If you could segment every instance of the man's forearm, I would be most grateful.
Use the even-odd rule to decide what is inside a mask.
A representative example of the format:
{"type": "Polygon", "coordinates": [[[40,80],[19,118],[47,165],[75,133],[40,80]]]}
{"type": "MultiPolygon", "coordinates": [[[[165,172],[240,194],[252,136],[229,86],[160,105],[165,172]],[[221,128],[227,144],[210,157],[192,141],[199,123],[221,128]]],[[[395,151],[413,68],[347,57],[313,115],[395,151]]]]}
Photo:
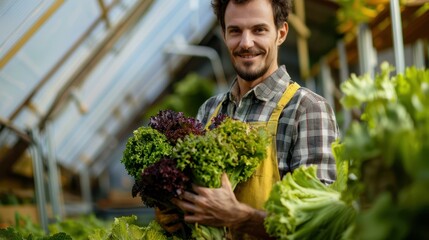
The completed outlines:
{"type": "Polygon", "coordinates": [[[232,230],[240,232],[249,234],[259,238],[266,239],[276,239],[270,237],[266,231],[264,227],[264,220],[267,214],[265,211],[254,209],[247,205],[243,204],[241,214],[242,216],[240,222],[232,223],[230,227],[232,230]]]}

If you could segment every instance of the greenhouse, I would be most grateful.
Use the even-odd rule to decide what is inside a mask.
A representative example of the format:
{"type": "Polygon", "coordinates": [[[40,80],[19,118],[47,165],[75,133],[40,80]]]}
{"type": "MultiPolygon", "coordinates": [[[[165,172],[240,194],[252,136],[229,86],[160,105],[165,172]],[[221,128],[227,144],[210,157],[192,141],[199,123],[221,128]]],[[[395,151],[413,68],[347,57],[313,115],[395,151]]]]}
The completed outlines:
{"type": "MultiPolygon", "coordinates": [[[[233,6],[242,9],[261,2],[273,4],[271,0],[252,0],[246,4],[227,1],[224,20],[235,19],[237,23],[225,26],[218,22],[211,0],[1,0],[0,9],[0,239],[246,239],[233,234],[236,230],[232,225],[191,223],[185,221],[188,213],[174,204],[176,199],[185,202],[188,192],[200,196],[192,186],[216,189],[225,185],[222,173],[226,172],[238,201],[241,187],[258,175],[270,144],[279,146],[279,134],[256,130],[245,120],[222,115],[201,117],[201,106],[211,97],[224,95],[234,99],[234,86],[249,86],[255,95],[261,89],[242,79],[235,57],[241,54],[231,50],[232,39],[241,33],[240,44],[244,44],[247,24],[238,17],[252,14],[241,11],[228,15],[233,6]],[[173,208],[180,218],[181,230],[171,231],[161,224],[157,209],[173,208]],[[158,185],[164,188],[152,195],[148,194],[158,185]],[[155,174],[174,177],[170,179],[153,178],[155,174]]],[[[333,162],[302,166],[288,165],[283,175],[282,163],[275,167],[280,173],[267,190],[258,210],[266,214],[259,223],[265,235],[277,239],[429,239],[429,231],[425,223],[429,216],[429,74],[429,0],[292,0],[283,41],[277,45],[277,62],[300,88],[320,96],[332,109],[337,125],[337,138],[328,146],[333,162]],[[324,168],[334,167],[334,181],[322,179],[324,168]]],[[[255,51],[256,56],[242,57],[244,67],[269,51],[255,51]]],[[[255,44],[267,27],[251,26],[255,44]]],[[[241,105],[248,94],[239,93],[237,110],[241,105]]],[[[284,139],[293,139],[285,122],[284,139]]],[[[294,154],[293,147],[274,157],[294,154]]],[[[283,129],[280,120],[276,119],[276,132],[283,129]]],[[[226,100],[222,100],[215,113],[225,105],[226,100]]]]}

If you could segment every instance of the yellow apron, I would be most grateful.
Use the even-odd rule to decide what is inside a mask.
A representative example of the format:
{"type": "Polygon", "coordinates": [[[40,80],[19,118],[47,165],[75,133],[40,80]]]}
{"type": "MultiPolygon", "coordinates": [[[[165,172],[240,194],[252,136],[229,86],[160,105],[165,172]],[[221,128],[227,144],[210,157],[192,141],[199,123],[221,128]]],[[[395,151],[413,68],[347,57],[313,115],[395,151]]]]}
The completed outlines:
{"type": "MultiPolygon", "coordinates": [[[[280,180],[280,176],[278,166],[276,146],[276,136],[279,117],[287,103],[288,103],[300,86],[296,83],[292,83],[287,88],[267,122],[249,122],[248,124],[256,127],[265,126],[268,132],[271,136],[271,142],[267,150],[267,158],[263,161],[261,163],[252,176],[248,181],[238,184],[234,191],[235,194],[238,201],[245,203],[253,208],[262,210],[264,205],[270,194],[273,184],[280,180]]],[[[244,235],[235,231],[233,234],[233,239],[256,239],[248,235],[244,235]]],[[[220,103],[212,115],[209,119],[208,124],[210,124],[212,118],[218,115],[222,103],[220,103]]]]}

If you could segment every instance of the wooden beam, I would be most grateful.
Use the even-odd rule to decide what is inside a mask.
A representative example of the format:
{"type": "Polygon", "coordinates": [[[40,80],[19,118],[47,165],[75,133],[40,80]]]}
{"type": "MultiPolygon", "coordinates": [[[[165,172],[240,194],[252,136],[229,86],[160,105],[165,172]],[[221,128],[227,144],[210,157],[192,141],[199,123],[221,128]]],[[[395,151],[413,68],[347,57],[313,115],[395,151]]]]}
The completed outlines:
{"type": "Polygon", "coordinates": [[[29,143],[32,141],[30,136],[26,133],[15,126],[7,120],[4,119],[0,117],[0,125],[2,128],[2,129],[6,127],[7,128],[11,130],[13,132],[20,138],[29,143]]]}
{"type": "MultiPolygon", "coordinates": [[[[307,38],[303,36],[305,34],[303,33],[302,33],[298,35],[297,41],[297,45],[299,61],[300,74],[302,79],[305,80],[310,76],[309,61],[309,54],[308,49],[307,38]]],[[[294,5],[296,14],[298,18],[301,21],[294,21],[297,22],[301,22],[303,26],[305,26],[305,10],[304,1],[296,1],[294,5]]],[[[307,35],[309,36],[310,32],[308,31],[307,35]]],[[[300,28],[304,29],[304,27],[300,28]]]]}
{"type": "Polygon", "coordinates": [[[40,28],[57,10],[64,2],[64,0],[56,0],[46,11],[29,29],[9,50],[0,61],[0,69],[2,69],[13,57],[28,41],[40,28]]]}

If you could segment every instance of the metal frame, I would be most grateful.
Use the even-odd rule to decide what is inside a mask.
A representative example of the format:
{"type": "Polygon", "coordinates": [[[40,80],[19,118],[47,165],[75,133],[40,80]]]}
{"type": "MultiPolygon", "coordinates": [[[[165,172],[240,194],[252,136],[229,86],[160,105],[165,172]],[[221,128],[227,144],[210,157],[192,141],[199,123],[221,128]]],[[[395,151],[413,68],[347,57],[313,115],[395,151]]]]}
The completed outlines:
{"type": "Polygon", "coordinates": [[[412,48],[413,56],[413,64],[418,68],[425,68],[425,55],[424,44],[423,40],[419,39],[415,44],[414,43],[412,48]]]}
{"type": "Polygon", "coordinates": [[[359,67],[360,73],[361,75],[365,74],[369,74],[372,78],[374,74],[374,66],[376,63],[375,55],[375,51],[373,46],[371,29],[370,29],[366,23],[359,24],[357,36],[359,63],[359,67]]]}
{"type": "Polygon", "coordinates": [[[396,73],[403,73],[405,68],[404,46],[402,29],[401,16],[399,5],[399,0],[392,0],[390,1],[390,5],[392,24],[392,28],[393,40],[395,59],[395,63],[396,73]]]}
{"type": "MultiPolygon", "coordinates": [[[[339,40],[337,43],[337,47],[339,59],[339,69],[340,83],[342,83],[346,81],[349,77],[349,71],[347,58],[346,47],[344,40],[339,40]]],[[[344,132],[347,129],[350,124],[351,120],[351,112],[343,107],[344,122],[342,128],[344,132]]]]}
{"type": "Polygon", "coordinates": [[[322,58],[320,62],[320,74],[323,87],[322,92],[323,90],[323,95],[329,104],[334,109],[335,109],[334,100],[334,96],[333,98],[334,92],[334,84],[330,70],[329,64],[327,62],[326,58],[322,58]]]}

